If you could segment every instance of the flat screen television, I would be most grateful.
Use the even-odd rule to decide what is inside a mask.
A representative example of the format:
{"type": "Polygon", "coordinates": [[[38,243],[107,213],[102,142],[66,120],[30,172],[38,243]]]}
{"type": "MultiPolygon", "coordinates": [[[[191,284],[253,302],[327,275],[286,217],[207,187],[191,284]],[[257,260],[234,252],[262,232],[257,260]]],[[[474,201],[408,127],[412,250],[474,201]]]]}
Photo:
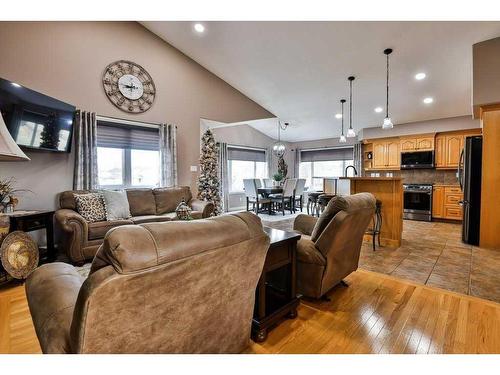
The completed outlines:
{"type": "Polygon", "coordinates": [[[9,131],[16,143],[23,148],[36,149],[58,152],[70,152],[72,140],[74,114],[76,109],[73,105],[68,104],[7,80],[0,78],[0,112],[9,131]]]}

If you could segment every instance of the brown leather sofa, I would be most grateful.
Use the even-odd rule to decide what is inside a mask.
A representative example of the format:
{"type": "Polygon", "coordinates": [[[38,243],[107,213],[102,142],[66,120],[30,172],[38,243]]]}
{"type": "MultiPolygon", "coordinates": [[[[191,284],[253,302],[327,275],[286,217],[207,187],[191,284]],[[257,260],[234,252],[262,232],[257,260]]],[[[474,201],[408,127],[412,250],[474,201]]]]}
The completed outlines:
{"type": "Polygon", "coordinates": [[[123,225],[176,220],[175,209],[183,198],[193,210],[191,214],[195,219],[210,217],[214,210],[214,203],[193,199],[189,186],[179,186],[181,187],[146,189],[127,189],[127,194],[132,218],[124,220],[104,221],[89,223],[76,211],[75,194],[84,194],[90,191],[80,190],[65,191],[59,194],[59,203],[60,209],[56,211],[55,216],[56,238],[59,252],[66,254],[71,262],[75,264],[82,264],[88,260],[92,260],[103,241],[105,234],[112,228],[123,225]]]}
{"type": "Polygon", "coordinates": [[[328,204],[319,218],[307,215],[298,215],[294,222],[294,230],[300,232],[302,236],[297,245],[297,286],[298,292],[307,297],[320,298],[343,279],[358,268],[359,257],[364,234],[375,211],[375,197],[369,193],[360,193],[355,195],[334,197],[328,204]]]}
{"type": "Polygon", "coordinates": [[[263,230],[260,219],[254,214],[247,212],[188,222],[181,221],[122,226],[109,231],[92,264],[88,278],[82,278],[70,264],[54,263],[44,265],[35,270],[26,282],[27,299],[39,342],[44,353],[238,353],[245,349],[249,342],[256,286],[262,271],[270,239],[263,230]]]}

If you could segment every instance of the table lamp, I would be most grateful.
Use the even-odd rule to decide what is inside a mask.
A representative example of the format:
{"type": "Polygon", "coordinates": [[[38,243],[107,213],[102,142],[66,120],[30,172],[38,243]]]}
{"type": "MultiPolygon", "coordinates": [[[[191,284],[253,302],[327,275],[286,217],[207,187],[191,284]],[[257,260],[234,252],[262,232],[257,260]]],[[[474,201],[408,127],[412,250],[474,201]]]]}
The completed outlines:
{"type": "Polygon", "coordinates": [[[0,161],[28,161],[30,160],[25,154],[19,147],[16,143],[11,136],[3,119],[3,115],[0,115],[0,161]]]}

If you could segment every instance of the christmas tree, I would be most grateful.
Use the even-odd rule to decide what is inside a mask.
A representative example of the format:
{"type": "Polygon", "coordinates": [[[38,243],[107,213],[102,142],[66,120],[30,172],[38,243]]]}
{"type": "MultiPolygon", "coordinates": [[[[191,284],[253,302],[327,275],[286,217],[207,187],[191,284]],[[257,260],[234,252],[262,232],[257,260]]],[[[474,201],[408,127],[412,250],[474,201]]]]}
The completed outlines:
{"type": "Polygon", "coordinates": [[[218,176],[217,160],[218,154],[218,146],[210,129],[203,134],[200,160],[200,174],[198,180],[198,199],[206,201],[212,201],[215,207],[214,215],[218,215],[222,213],[221,201],[219,189],[220,187],[220,182],[218,176]]]}

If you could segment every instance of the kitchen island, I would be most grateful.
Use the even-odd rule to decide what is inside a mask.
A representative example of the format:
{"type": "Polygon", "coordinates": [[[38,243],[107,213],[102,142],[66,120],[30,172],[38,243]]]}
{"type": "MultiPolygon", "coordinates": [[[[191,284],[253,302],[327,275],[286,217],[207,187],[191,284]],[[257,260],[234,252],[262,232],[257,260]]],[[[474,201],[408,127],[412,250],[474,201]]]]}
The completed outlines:
{"type": "MultiPolygon", "coordinates": [[[[340,177],[338,183],[338,195],[350,195],[363,192],[368,192],[373,194],[382,203],[381,207],[382,223],[380,238],[381,245],[392,247],[401,247],[403,224],[403,191],[401,178],[391,177],[340,177]]],[[[371,237],[367,238],[371,240],[371,237]]]]}

